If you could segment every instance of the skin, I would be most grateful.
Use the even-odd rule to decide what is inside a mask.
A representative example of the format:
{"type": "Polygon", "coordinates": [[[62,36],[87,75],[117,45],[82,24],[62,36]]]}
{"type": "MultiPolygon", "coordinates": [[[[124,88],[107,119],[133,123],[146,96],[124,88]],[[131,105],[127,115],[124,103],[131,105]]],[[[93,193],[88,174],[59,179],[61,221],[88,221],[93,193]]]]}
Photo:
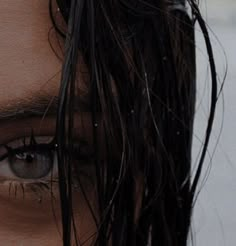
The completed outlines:
{"type": "MultiPolygon", "coordinates": [[[[29,1],[23,0],[0,0],[0,54],[1,54],[0,65],[0,144],[6,144],[24,136],[29,136],[33,128],[35,136],[53,136],[55,129],[55,116],[45,112],[56,104],[56,96],[58,93],[62,61],[56,57],[51,48],[48,41],[48,33],[52,25],[49,15],[48,8],[48,1],[44,0],[33,0],[29,1]],[[19,119],[6,118],[23,109],[27,111],[28,104],[37,108],[37,112],[44,116],[27,116],[22,112],[19,119]]],[[[33,192],[29,185],[25,185],[25,180],[20,180],[16,178],[6,177],[4,173],[0,173],[0,239],[1,245],[20,245],[24,246],[31,245],[38,246],[45,245],[62,245],[61,235],[60,218],[59,193],[56,186],[53,187],[54,199],[52,200],[50,191],[45,191],[41,198],[40,191],[33,192]],[[21,188],[22,182],[25,187],[24,194],[21,188]],[[16,181],[10,187],[11,181],[16,181]]],[[[90,237],[96,232],[93,220],[80,190],[75,190],[76,199],[74,203],[79,204],[75,210],[75,220],[79,230],[78,234],[82,242],[88,240],[86,245],[90,245],[94,237],[90,237]]],[[[78,128],[84,129],[82,138],[89,140],[91,138],[87,118],[86,112],[80,112],[76,119],[78,122],[78,128]]],[[[85,185],[91,200],[93,202],[95,196],[94,186],[90,183],[85,185]]],[[[62,54],[55,36],[52,31],[51,42],[60,56],[62,54]]],[[[85,84],[82,84],[80,88],[82,97],[86,88],[85,84]]],[[[0,165],[7,165],[6,161],[1,163],[0,165]]],[[[4,150],[0,146],[0,153],[4,150]]]]}

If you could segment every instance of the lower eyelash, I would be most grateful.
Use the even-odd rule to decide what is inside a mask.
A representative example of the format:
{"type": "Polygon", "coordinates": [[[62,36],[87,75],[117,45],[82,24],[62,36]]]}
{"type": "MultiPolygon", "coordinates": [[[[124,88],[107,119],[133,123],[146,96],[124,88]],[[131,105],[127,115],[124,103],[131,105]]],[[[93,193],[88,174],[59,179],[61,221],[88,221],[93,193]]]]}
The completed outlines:
{"type": "Polygon", "coordinates": [[[45,192],[50,192],[52,194],[50,191],[51,189],[48,183],[40,182],[35,183],[29,184],[29,187],[33,192],[36,196],[38,202],[41,203],[43,198],[43,195],[45,195],[45,192]]]}
{"type": "MultiPolygon", "coordinates": [[[[51,199],[55,199],[54,193],[55,189],[55,184],[57,190],[58,180],[59,179],[53,179],[51,180],[46,180],[38,181],[26,182],[19,180],[1,180],[1,184],[0,185],[7,186],[8,186],[8,194],[10,198],[16,198],[20,197],[24,200],[28,192],[29,193],[33,193],[35,196],[35,200],[41,203],[45,195],[50,195],[51,199]]],[[[76,183],[74,179],[73,186],[73,190],[79,190],[80,188],[77,181],[76,183]]]]}
{"type": "Polygon", "coordinates": [[[17,198],[21,196],[22,199],[24,200],[26,196],[27,192],[32,192],[35,196],[35,200],[41,203],[43,199],[43,197],[46,193],[50,193],[50,194],[53,198],[53,191],[51,181],[47,181],[29,182],[22,182],[19,180],[5,180],[7,181],[3,181],[1,185],[8,185],[8,189],[9,197],[13,198],[17,198]]]}

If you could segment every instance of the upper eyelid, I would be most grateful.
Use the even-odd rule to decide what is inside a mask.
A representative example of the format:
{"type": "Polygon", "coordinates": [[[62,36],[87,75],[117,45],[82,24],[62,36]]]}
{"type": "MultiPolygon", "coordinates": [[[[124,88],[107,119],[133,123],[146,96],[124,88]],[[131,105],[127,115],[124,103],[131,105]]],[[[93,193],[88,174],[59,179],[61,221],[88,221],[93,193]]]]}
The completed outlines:
{"type": "MultiPolygon", "coordinates": [[[[31,151],[56,151],[57,146],[56,143],[55,137],[52,137],[52,140],[48,143],[36,143],[32,145],[28,144],[19,146],[14,148],[9,147],[9,151],[7,148],[10,143],[6,145],[0,145],[0,148],[5,148],[6,150],[4,154],[0,155],[0,162],[4,160],[10,156],[10,154],[17,154],[26,152],[31,151]]],[[[75,141],[75,145],[80,145],[78,146],[74,146],[76,151],[72,154],[78,154],[78,158],[85,161],[92,160],[94,155],[92,150],[87,142],[83,140],[79,141],[80,142],[75,141]]]]}
{"type": "MultiPolygon", "coordinates": [[[[42,122],[42,117],[38,117],[25,117],[21,119],[5,120],[0,122],[1,131],[0,138],[0,144],[7,144],[11,141],[31,135],[31,131],[33,130],[35,136],[55,136],[56,132],[56,116],[46,116],[42,122]]],[[[80,109],[82,111],[75,113],[74,119],[76,122],[74,133],[76,139],[84,139],[91,144],[93,143],[93,135],[91,130],[93,127],[91,119],[91,113],[80,109]]],[[[98,120],[98,128],[102,133],[102,124],[100,124],[100,117],[98,120]]]]}
{"type": "Polygon", "coordinates": [[[38,149],[36,148],[40,148],[37,150],[42,151],[43,151],[43,148],[45,148],[44,151],[49,151],[55,149],[55,138],[53,137],[51,141],[48,143],[44,143],[26,144],[24,145],[22,140],[22,144],[21,145],[14,148],[7,146],[11,144],[11,142],[8,142],[10,143],[4,145],[0,145],[0,148],[4,148],[5,150],[4,154],[0,154],[0,161],[2,161],[10,156],[11,152],[13,153],[11,154],[19,154],[16,152],[21,152],[34,151],[38,149]]]}
{"type": "Polygon", "coordinates": [[[43,124],[41,124],[42,120],[40,117],[33,117],[17,120],[5,121],[1,121],[0,125],[1,127],[0,143],[1,145],[16,141],[16,140],[21,139],[25,137],[30,137],[32,130],[33,130],[35,136],[43,136],[41,137],[48,136],[55,136],[55,124],[56,122],[55,117],[46,116],[43,121],[43,124]]]}
{"type": "Polygon", "coordinates": [[[11,148],[13,149],[9,150],[9,152],[11,151],[16,153],[19,152],[35,151],[51,150],[56,147],[55,146],[55,145],[51,143],[47,143],[49,144],[38,144],[22,146],[15,148],[11,148]]]}

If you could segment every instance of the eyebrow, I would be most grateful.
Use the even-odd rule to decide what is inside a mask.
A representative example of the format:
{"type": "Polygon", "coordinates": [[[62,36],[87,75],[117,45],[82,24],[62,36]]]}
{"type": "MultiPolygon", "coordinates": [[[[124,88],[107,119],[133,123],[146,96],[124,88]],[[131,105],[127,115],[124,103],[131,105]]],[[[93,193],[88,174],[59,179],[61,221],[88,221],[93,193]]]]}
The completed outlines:
{"type": "MultiPolygon", "coordinates": [[[[54,117],[57,113],[58,103],[58,97],[54,96],[50,98],[49,96],[46,96],[42,97],[30,98],[19,101],[14,101],[4,106],[0,104],[0,122],[14,119],[16,120],[31,117],[35,117],[50,116],[54,115],[54,117]]],[[[87,112],[91,111],[90,110],[89,104],[87,98],[83,97],[77,95],[76,97],[75,95],[75,111],[87,112]]]]}

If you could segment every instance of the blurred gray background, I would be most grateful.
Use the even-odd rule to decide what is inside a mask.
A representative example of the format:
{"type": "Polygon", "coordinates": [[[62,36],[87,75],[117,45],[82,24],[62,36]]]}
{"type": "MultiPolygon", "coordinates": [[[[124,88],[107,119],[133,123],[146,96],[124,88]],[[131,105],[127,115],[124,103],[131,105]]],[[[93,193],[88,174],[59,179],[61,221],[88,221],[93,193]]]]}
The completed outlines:
{"type": "MultiPolygon", "coordinates": [[[[218,104],[212,137],[205,163],[202,179],[199,188],[200,193],[195,208],[192,228],[193,236],[193,243],[198,246],[236,246],[236,140],[236,124],[234,120],[236,120],[236,35],[236,0],[201,0],[200,4],[202,12],[209,26],[214,50],[218,73],[219,87],[222,84],[226,70],[228,69],[224,89],[219,99],[218,104]]],[[[210,77],[206,51],[201,33],[198,26],[196,29],[198,72],[198,81],[195,129],[193,147],[193,163],[197,163],[198,154],[201,148],[202,142],[206,125],[207,116],[209,111],[210,81],[210,77]]],[[[190,240],[189,245],[193,245],[190,240]]]]}

